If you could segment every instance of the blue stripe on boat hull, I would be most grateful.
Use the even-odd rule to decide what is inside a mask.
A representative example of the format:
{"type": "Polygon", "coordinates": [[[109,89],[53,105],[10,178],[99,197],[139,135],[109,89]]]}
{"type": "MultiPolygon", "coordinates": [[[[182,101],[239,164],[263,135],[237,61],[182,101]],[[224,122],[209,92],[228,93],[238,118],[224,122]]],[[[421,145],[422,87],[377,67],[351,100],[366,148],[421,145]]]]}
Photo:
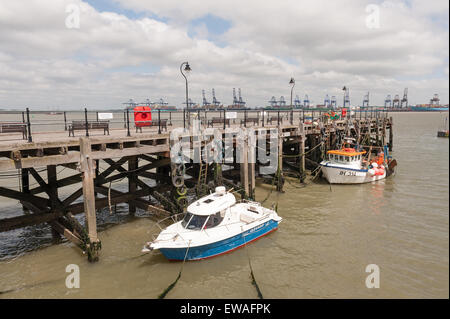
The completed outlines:
{"type": "MultiPolygon", "coordinates": [[[[220,241],[205,245],[194,247],[190,247],[188,253],[186,260],[194,260],[207,258],[219,255],[231,251],[240,247],[267,234],[272,231],[277,229],[279,223],[273,220],[270,220],[251,229],[232,237],[220,241]]],[[[184,260],[186,252],[186,248],[161,248],[160,251],[168,260],[184,260]]]]}

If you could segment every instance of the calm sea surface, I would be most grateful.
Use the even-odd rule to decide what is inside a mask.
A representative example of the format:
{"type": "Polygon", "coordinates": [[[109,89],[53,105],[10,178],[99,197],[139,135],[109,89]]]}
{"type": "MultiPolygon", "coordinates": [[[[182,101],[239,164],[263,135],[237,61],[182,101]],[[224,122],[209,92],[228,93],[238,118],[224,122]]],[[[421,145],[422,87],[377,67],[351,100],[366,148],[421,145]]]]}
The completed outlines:
{"type": "MultiPolygon", "coordinates": [[[[396,175],[385,180],[370,184],[334,186],[319,181],[302,188],[294,181],[286,184],[284,194],[272,193],[266,205],[278,202],[278,212],[284,219],[278,231],[232,253],[207,260],[186,263],[180,280],[167,298],[257,298],[257,293],[251,282],[247,253],[250,257],[256,280],[265,298],[449,298],[449,139],[436,137],[437,130],[448,113],[394,113],[394,156],[398,163],[396,175]],[[370,264],[377,264],[380,270],[380,289],[369,289],[365,287],[366,267],[370,264]]],[[[142,210],[133,218],[127,217],[127,205],[119,205],[116,212],[111,215],[107,209],[99,214],[99,221],[102,225],[99,235],[103,245],[98,263],[92,264],[71,243],[52,245],[50,227],[43,225],[0,233],[0,298],[156,298],[177,276],[181,263],[168,261],[159,253],[141,256],[142,243],[151,239],[149,231],[154,222],[142,210]],[[79,264],[81,277],[81,289],[67,289],[65,284],[67,264],[79,264]]],[[[17,201],[0,198],[0,218],[11,217],[23,213],[17,201]]],[[[258,200],[264,199],[271,187],[267,185],[258,185],[256,195],[258,200]]],[[[17,180],[0,175],[0,184],[18,188],[17,180]]],[[[58,168],[62,176],[67,176],[70,172],[58,168]]]]}

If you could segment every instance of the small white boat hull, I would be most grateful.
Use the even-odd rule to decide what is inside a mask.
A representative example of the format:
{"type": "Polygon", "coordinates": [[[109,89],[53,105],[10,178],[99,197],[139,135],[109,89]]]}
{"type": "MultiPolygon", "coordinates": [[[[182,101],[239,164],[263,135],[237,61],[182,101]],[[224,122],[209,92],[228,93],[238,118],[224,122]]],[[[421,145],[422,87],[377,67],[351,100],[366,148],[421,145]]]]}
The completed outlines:
{"type": "Polygon", "coordinates": [[[330,165],[329,162],[322,162],[321,165],[324,178],[331,184],[356,184],[367,183],[377,181],[386,178],[386,168],[382,175],[371,175],[367,169],[362,169],[346,168],[346,167],[330,165]]]}

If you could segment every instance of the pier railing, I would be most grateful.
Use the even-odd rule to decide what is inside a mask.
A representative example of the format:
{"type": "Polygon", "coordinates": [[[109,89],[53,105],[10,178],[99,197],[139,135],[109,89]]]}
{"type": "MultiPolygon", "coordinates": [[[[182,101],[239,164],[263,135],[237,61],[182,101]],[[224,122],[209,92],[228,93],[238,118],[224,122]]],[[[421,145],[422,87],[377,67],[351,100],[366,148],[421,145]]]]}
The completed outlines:
{"type": "Polygon", "coordinates": [[[27,108],[22,111],[0,111],[1,118],[0,123],[0,134],[1,140],[13,140],[18,138],[18,133],[23,133],[21,137],[29,142],[33,142],[33,134],[42,133],[65,132],[80,135],[90,136],[93,130],[104,128],[104,134],[110,130],[122,130],[128,136],[145,132],[151,130],[156,131],[160,134],[167,131],[168,126],[189,128],[195,123],[201,123],[202,128],[213,127],[228,127],[232,124],[244,127],[275,125],[297,125],[301,123],[307,124],[331,121],[335,119],[356,119],[363,120],[376,118],[380,119],[388,117],[388,110],[376,108],[349,110],[343,112],[339,109],[332,110],[312,109],[191,109],[175,110],[159,109],[136,111],[131,109],[107,110],[93,110],[86,108],[81,110],[61,111],[51,111],[31,110],[27,108]],[[141,114],[149,114],[151,118],[147,116],[141,114]]]}

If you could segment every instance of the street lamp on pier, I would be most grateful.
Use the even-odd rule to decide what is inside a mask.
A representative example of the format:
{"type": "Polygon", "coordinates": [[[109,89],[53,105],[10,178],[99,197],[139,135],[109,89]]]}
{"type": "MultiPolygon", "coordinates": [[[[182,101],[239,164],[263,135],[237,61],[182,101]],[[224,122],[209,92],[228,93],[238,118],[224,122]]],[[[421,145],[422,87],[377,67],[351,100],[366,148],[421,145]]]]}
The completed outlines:
{"type": "Polygon", "coordinates": [[[290,121],[292,126],[293,123],[293,106],[292,102],[293,94],[293,89],[295,85],[295,81],[293,77],[291,77],[289,84],[291,87],[290,105],[291,110],[290,121]]]}
{"type": "MultiPolygon", "coordinates": [[[[186,86],[186,103],[187,115],[189,119],[189,111],[188,92],[188,82],[187,77],[189,76],[191,69],[188,62],[183,62],[180,66],[180,71],[184,78],[185,78],[186,86]],[[183,65],[185,65],[184,69],[185,73],[183,73],[183,65]]],[[[186,119],[186,116],[184,116],[184,127],[186,127],[185,123],[186,119]]],[[[188,128],[190,125],[190,121],[188,121],[188,128]]]]}

